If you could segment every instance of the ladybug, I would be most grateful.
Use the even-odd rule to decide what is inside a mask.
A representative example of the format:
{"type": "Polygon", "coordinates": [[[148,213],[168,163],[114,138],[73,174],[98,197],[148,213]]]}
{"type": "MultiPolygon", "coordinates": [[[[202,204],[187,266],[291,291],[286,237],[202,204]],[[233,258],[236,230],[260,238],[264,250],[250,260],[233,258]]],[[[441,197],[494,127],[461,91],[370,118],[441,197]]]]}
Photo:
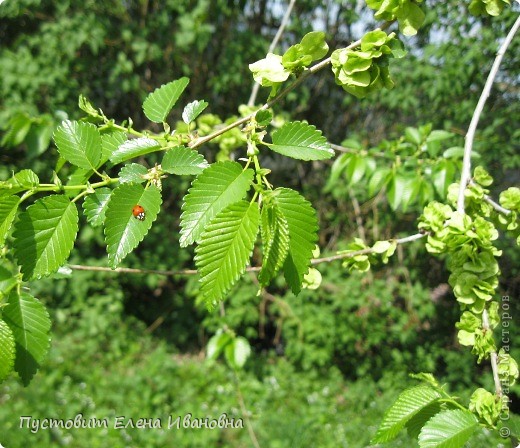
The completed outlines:
{"type": "Polygon", "coordinates": [[[135,205],[132,210],[132,213],[135,218],[141,221],[144,221],[146,216],[144,208],[140,205],[135,205]]]}

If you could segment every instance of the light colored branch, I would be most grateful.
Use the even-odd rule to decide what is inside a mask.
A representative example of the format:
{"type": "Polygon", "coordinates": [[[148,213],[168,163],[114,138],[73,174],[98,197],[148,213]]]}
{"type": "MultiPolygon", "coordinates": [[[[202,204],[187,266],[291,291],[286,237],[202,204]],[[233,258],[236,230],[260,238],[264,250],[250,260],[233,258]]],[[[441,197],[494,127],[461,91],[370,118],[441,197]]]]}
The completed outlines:
{"type": "Polygon", "coordinates": [[[474,138],[479,120],[497,74],[504,55],[515,34],[520,26],[520,16],[519,16],[498,51],[490,72],[487,79],[483,90],[473,114],[465,139],[464,155],[463,160],[463,164],[460,182],[460,186],[457,204],[457,210],[464,214],[464,192],[470,180],[471,174],[471,156],[474,138]]]}
{"type": "Polygon", "coordinates": [[[484,201],[488,203],[497,211],[507,216],[507,215],[511,214],[511,210],[505,208],[500,205],[487,195],[483,196],[484,201]]]}
{"type": "MultiPolygon", "coordinates": [[[[465,197],[464,192],[471,180],[471,156],[474,138],[479,120],[497,74],[504,55],[515,34],[520,26],[520,17],[519,15],[498,51],[478,102],[473,114],[465,139],[464,156],[457,205],[457,211],[461,213],[465,213],[465,197]]],[[[495,392],[498,397],[502,396],[502,389],[498,373],[497,353],[494,351],[490,353],[491,366],[495,385],[495,392]]],[[[489,319],[487,309],[484,309],[482,316],[482,326],[485,331],[491,331],[489,324],[489,319]]],[[[502,209],[502,207],[495,203],[490,198],[486,198],[487,202],[494,204],[502,209]]]]}
{"type": "MultiPolygon", "coordinates": [[[[290,0],[290,2],[278,29],[268,49],[268,53],[272,53],[278,43],[289,20],[290,15],[294,6],[296,0],[290,0]]],[[[254,106],[259,89],[260,85],[259,83],[255,82],[253,86],[251,94],[247,104],[250,107],[254,106]]]]}

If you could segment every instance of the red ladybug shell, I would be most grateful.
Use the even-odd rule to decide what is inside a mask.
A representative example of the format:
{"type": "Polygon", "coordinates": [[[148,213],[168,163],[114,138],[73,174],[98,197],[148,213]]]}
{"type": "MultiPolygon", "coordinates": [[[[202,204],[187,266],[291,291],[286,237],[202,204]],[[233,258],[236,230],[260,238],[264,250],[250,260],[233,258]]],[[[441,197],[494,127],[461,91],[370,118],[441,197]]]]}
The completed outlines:
{"type": "Polygon", "coordinates": [[[144,221],[145,217],[145,211],[143,207],[139,205],[135,205],[132,210],[132,213],[135,218],[141,221],[144,221]]]}

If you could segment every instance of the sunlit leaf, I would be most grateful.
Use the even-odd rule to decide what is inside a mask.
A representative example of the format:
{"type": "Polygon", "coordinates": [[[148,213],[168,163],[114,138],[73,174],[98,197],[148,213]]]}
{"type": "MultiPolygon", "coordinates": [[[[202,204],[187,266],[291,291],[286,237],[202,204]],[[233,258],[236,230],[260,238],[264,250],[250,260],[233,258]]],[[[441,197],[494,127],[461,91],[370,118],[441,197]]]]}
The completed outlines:
{"type": "Polygon", "coordinates": [[[185,77],[184,77],[161,86],[148,95],[143,104],[143,110],[146,116],[150,121],[158,123],[164,122],[166,118],[189,83],[189,79],[185,77]]]}
{"type": "Polygon", "coordinates": [[[143,186],[139,184],[122,184],[113,191],[106,210],[106,217],[104,222],[105,232],[105,237],[110,266],[114,268],[142,241],[156,219],[159,212],[162,201],[160,192],[158,188],[152,185],[145,190],[143,186]],[[133,214],[133,209],[137,204],[145,209],[145,220],[136,219],[133,214]]]}

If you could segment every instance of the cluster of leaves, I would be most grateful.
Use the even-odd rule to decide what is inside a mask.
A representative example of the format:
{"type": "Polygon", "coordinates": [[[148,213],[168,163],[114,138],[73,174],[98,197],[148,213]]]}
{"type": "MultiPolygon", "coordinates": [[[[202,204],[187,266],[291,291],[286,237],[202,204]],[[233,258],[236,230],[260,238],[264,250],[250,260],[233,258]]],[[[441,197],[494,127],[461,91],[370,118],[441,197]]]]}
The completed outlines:
{"type": "Polygon", "coordinates": [[[383,241],[378,241],[370,247],[364,241],[359,238],[355,238],[353,242],[349,243],[346,250],[339,251],[338,254],[352,255],[343,261],[343,267],[347,268],[351,271],[355,270],[361,272],[366,272],[370,270],[371,265],[380,261],[385,264],[388,263],[389,258],[393,255],[397,247],[397,243],[395,240],[383,241]]]}
{"type": "Polygon", "coordinates": [[[400,31],[406,36],[414,36],[423,23],[425,18],[425,14],[417,3],[422,3],[422,0],[366,0],[367,6],[376,11],[375,14],[375,18],[380,20],[391,21],[398,20],[400,31]]]}
{"type": "Polygon", "coordinates": [[[394,84],[390,76],[389,65],[389,60],[393,58],[402,58],[406,53],[400,40],[395,37],[395,33],[386,34],[383,30],[375,30],[364,35],[361,41],[360,48],[352,49],[347,48],[335,50],[331,56],[332,70],[335,76],[336,84],[341,85],[343,89],[360,99],[373,92],[383,88],[392,89],[394,84]]]}
{"type": "Polygon", "coordinates": [[[432,130],[430,124],[418,128],[408,127],[405,131],[405,135],[397,140],[389,141],[385,140],[375,147],[365,149],[361,143],[353,138],[342,142],[342,146],[349,151],[343,154],[334,161],[326,189],[337,197],[345,194],[344,189],[367,183],[366,198],[370,198],[385,191],[390,208],[395,211],[399,209],[405,212],[413,205],[423,206],[436,198],[442,199],[446,197],[449,185],[453,182],[460,170],[463,148],[459,146],[451,146],[445,149],[445,143],[456,136],[452,133],[441,130],[432,130]]]}
{"type": "Polygon", "coordinates": [[[497,16],[501,14],[505,7],[510,5],[510,0],[471,0],[469,6],[469,10],[474,16],[480,15],[484,15],[497,16]]]}
{"type": "MultiPolygon", "coordinates": [[[[499,304],[494,298],[498,283],[499,267],[495,257],[500,256],[501,252],[494,247],[493,243],[499,236],[492,219],[499,220],[498,215],[494,208],[483,199],[489,190],[483,188],[492,184],[492,177],[481,167],[476,167],[472,182],[465,191],[466,214],[455,210],[460,184],[454,184],[449,188],[448,201],[452,205],[433,202],[426,207],[420,219],[419,228],[428,233],[427,250],[434,254],[448,253],[448,268],[451,273],[449,281],[463,312],[457,325],[459,342],[463,345],[472,347],[472,353],[476,355],[479,363],[497,351],[492,330],[500,323],[499,304]]],[[[495,428],[501,407],[499,400],[490,393],[478,390],[473,396],[470,406],[483,423],[495,428]],[[495,404],[489,412],[488,401],[495,404]]],[[[509,386],[515,383],[518,376],[518,365],[510,355],[501,351],[499,355],[499,369],[500,379],[509,386]]],[[[510,229],[515,231],[518,227],[516,213],[520,199],[520,189],[512,188],[501,194],[501,202],[514,207],[509,213],[513,219],[499,218],[508,220],[510,229]]]]}
{"type": "Polygon", "coordinates": [[[321,59],[328,53],[329,48],[325,40],[325,33],[321,32],[310,32],[303,37],[301,42],[292,46],[281,56],[276,54],[270,53],[263,59],[249,65],[249,68],[253,75],[254,80],[264,87],[271,87],[271,96],[276,95],[282,83],[288,79],[291,74],[298,76],[314,61],[321,59]]]}
{"type": "MultiPolygon", "coordinates": [[[[201,292],[209,308],[214,308],[241,276],[249,263],[260,228],[264,257],[259,277],[261,286],[267,286],[282,268],[287,282],[296,295],[309,281],[305,279],[316,243],[318,227],[316,213],[310,204],[297,191],[286,188],[273,188],[266,178],[269,172],[259,166],[257,144],[261,144],[278,153],[301,160],[321,160],[331,158],[334,153],[320,131],[305,122],[288,122],[271,134],[271,143],[263,142],[264,128],[273,119],[269,111],[259,111],[247,129],[248,157],[246,167],[234,161],[217,162],[209,166],[203,156],[182,143],[196,141],[190,127],[207,106],[206,101],[194,101],[185,106],[182,116],[188,128],[185,134],[170,133],[167,117],[190,81],[186,77],[160,87],[150,94],[143,103],[143,111],[151,121],[163,124],[165,132],[159,135],[137,132],[129,124],[126,128],[117,124],[91,105],[85,97],[80,97],[79,106],[89,117],[83,121],[63,121],[53,135],[61,160],[51,184],[42,184],[32,170],[23,170],[1,184],[0,238],[12,237],[13,255],[23,275],[15,282],[19,289],[21,282],[44,277],[56,272],[66,261],[74,245],[79,226],[78,201],[83,198],[83,212],[92,227],[103,226],[110,267],[115,268],[141,242],[157,218],[162,201],[162,179],[168,175],[197,175],[183,201],[181,221],[180,244],[184,247],[197,242],[195,262],[201,277],[201,292]],[[118,178],[99,171],[160,150],[163,154],[161,163],[150,168],[138,163],[127,163],[119,169],[118,178]],[[19,206],[31,196],[42,192],[57,192],[36,200],[16,217],[19,206]],[[74,168],[66,182],[61,180],[59,173],[66,161],[74,168]],[[251,200],[245,199],[252,186],[255,190],[251,200]],[[92,183],[90,179],[97,175],[101,180],[92,183]],[[136,138],[127,138],[132,133],[136,138]]],[[[14,352],[9,351],[10,360],[14,360],[14,352]]]]}
{"type": "Polygon", "coordinates": [[[431,374],[421,373],[411,376],[423,382],[421,385],[405,390],[388,410],[385,415],[382,423],[371,443],[385,443],[393,440],[402,429],[406,428],[409,435],[417,439],[421,448],[441,446],[452,447],[463,447],[478,428],[480,423],[494,427],[502,411],[508,405],[501,399],[497,400],[493,394],[481,388],[477,389],[470,399],[469,410],[461,406],[454,397],[450,396],[431,374]]]}

